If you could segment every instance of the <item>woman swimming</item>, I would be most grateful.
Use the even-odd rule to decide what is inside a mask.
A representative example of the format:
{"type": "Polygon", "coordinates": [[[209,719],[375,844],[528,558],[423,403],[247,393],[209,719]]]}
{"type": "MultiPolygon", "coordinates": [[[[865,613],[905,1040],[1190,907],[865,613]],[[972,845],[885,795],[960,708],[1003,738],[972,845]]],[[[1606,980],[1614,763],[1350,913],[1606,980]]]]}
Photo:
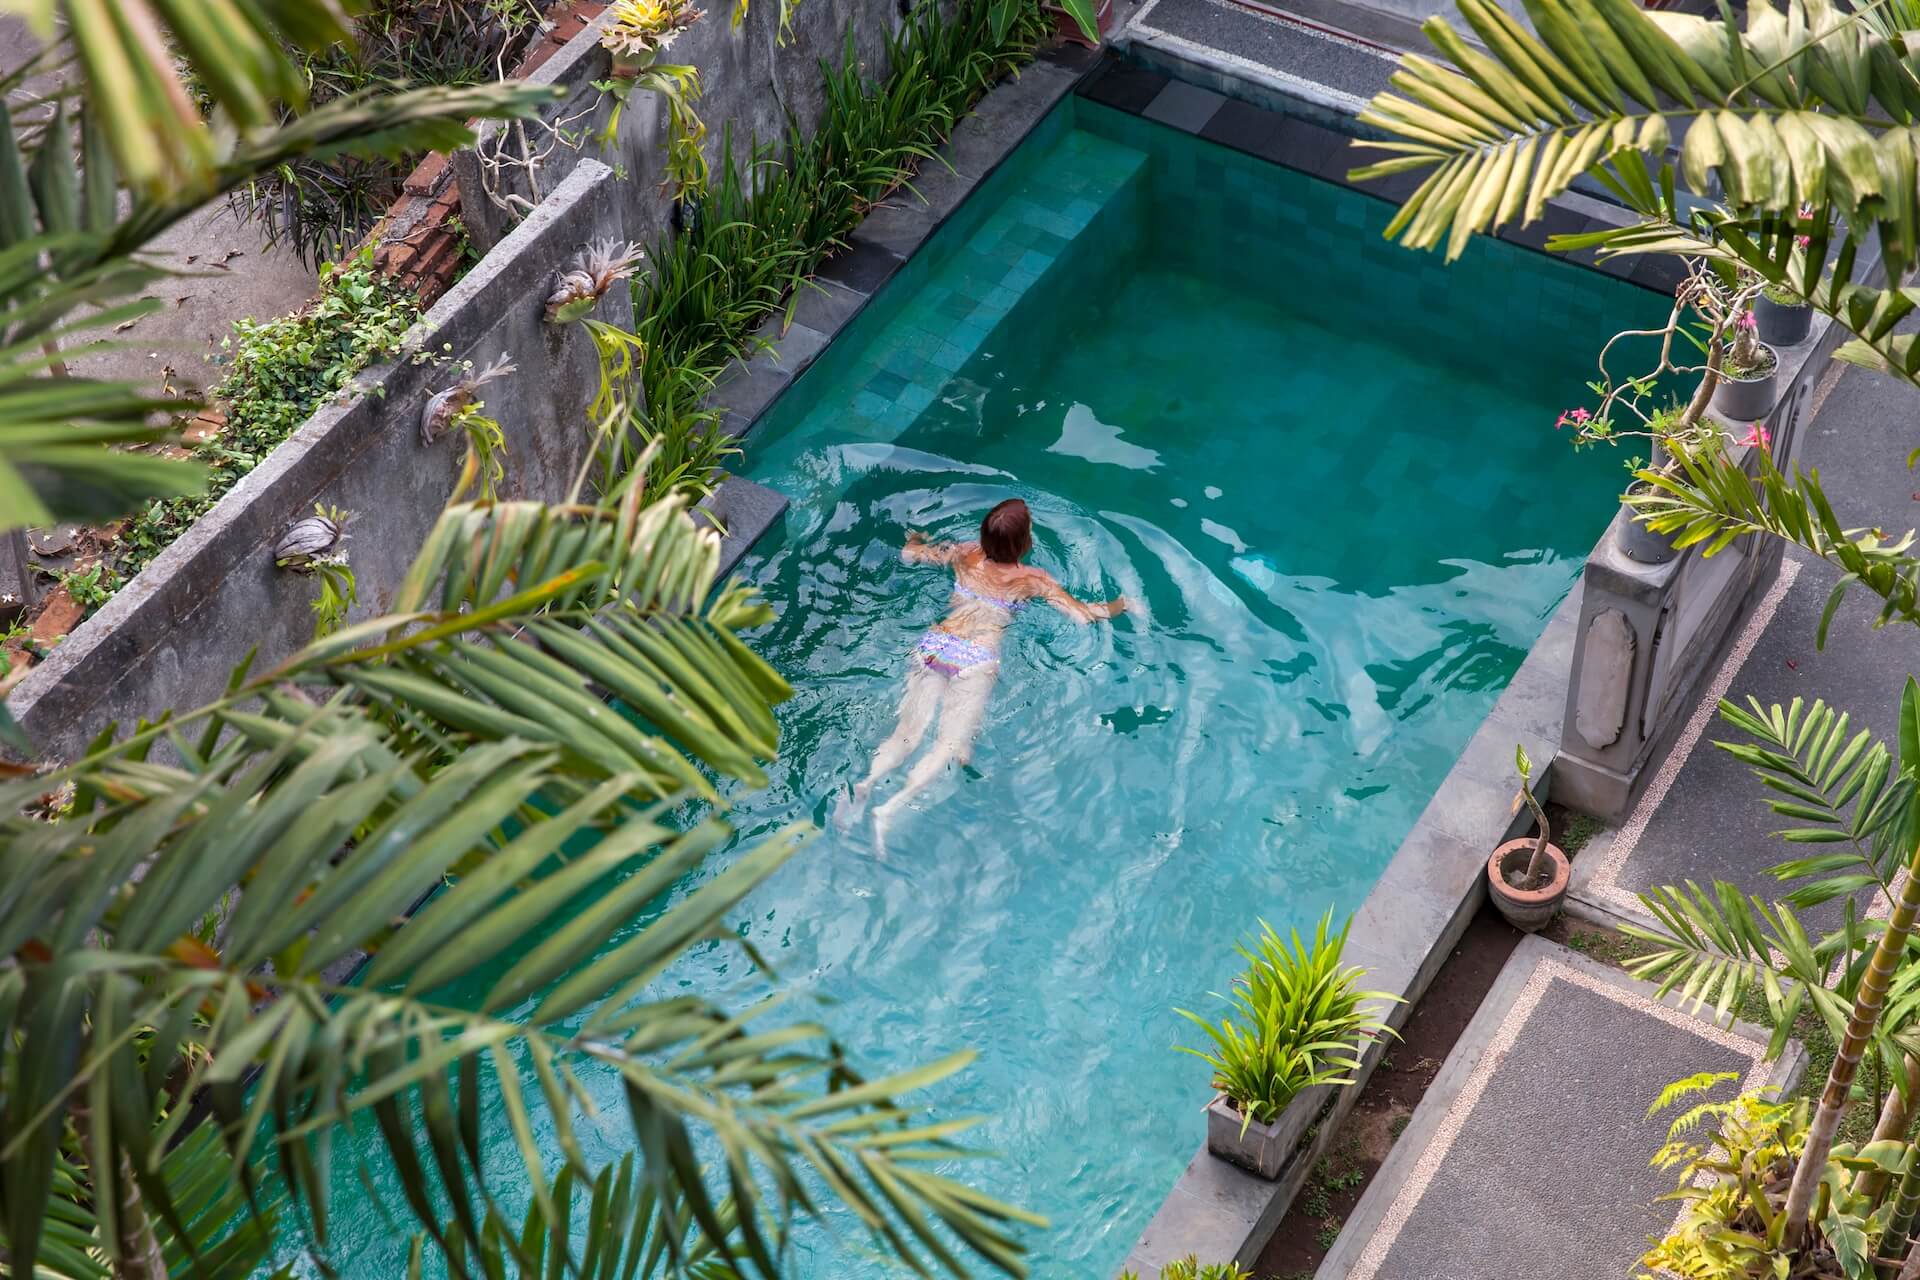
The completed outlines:
{"type": "Polygon", "coordinates": [[[1114,617],[1126,609],[1125,597],[1091,604],[1074,598],[1045,570],[1020,563],[1032,548],[1031,517],[1024,501],[1011,498],[996,505],[981,522],[979,542],[933,543],[917,531],[909,531],[901,556],[909,564],[952,565],[956,581],[948,617],[922,635],[909,660],[906,686],[895,731],[877,750],[870,773],[843,802],[835,818],[844,828],[864,807],[875,785],[903,764],[921,742],[938,711],[939,725],[934,745],[910,770],[902,788],[874,811],[876,843],[883,851],[886,830],[908,800],[933,782],[949,764],[967,764],[997,675],[1002,635],[1014,616],[1035,600],[1045,601],[1080,624],[1114,617]]]}

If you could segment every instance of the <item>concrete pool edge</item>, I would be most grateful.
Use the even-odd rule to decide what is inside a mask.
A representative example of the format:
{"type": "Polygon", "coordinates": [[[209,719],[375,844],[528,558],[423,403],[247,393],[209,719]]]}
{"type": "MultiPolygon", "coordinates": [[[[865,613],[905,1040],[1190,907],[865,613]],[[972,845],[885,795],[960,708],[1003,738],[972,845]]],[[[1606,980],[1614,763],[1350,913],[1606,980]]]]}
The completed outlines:
{"type": "MultiPolygon", "coordinates": [[[[991,91],[961,124],[909,197],[875,210],[826,264],[782,332],[723,378],[710,399],[728,435],[744,437],[929,237],[1068,94],[1076,91],[1090,100],[1384,200],[1405,194],[1394,181],[1358,185],[1347,180],[1349,133],[1202,88],[1118,58],[1069,47],[1051,52],[991,91]]],[[[1403,997],[1386,1017],[1401,1026],[1482,903],[1486,853],[1526,824],[1513,813],[1515,742],[1545,764],[1537,792],[1549,796],[1574,652],[1582,586],[1576,581],[1357,911],[1347,958],[1370,969],[1368,985],[1403,997]]],[[[1275,1182],[1245,1174],[1205,1152],[1201,1097],[1193,1100],[1196,1151],[1122,1264],[1150,1280],[1164,1263],[1197,1252],[1203,1261],[1254,1263],[1387,1049],[1383,1042],[1367,1052],[1356,1086],[1339,1091],[1310,1141],[1275,1182]]],[[[724,530],[720,573],[730,574],[787,509],[784,495],[744,477],[729,476],[701,506],[724,530]]],[[[1577,193],[1552,202],[1540,224],[1499,238],[1541,254],[1548,235],[1585,231],[1610,210],[1577,193]]],[[[1678,267],[1663,260],[1596,265],[1589,256],[1572,264],[1669,295],[1679,278],[1678,267]]]]}

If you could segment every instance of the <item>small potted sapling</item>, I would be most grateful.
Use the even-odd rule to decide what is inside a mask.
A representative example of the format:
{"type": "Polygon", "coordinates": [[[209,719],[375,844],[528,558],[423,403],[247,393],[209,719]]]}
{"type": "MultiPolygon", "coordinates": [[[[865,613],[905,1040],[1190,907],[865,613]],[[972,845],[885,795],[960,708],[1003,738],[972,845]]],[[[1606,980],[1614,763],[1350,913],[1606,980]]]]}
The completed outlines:
{"type": "Polygon", "coordinates": [[[1248,967],[1236,978],[1231,996],[1215,996],[1230,1003],[1231,1012],[1216,1025],[1189,1011],[1177,1011],[1207,1032],[1212,1050],[1180,1049],[1209,1063],[1217,1095],[1207,1107],[1207,1143],[1210,1153],[1270,1180],[1279,1176],[1330,1092],[1352,1083],[1367,1045],[1379,1035],[1394,1035],[1377,1012],[1400,998],[1359,987],[1365,970],[1340,964],[1352,919],[1334,936],[1331,911],[1321,919],[1312,944],[1304,944],[1296,930],[1286,942],[1264,920],[1254,946],[1236,948],[1248,967]]]}
{"type": "Polygon", "coordinates": [[[1757,319],[1750,308],[1736,316],[1731,341],[1727,343],[1719,372],[1720,380],[1710,403],[1717,414],[1736,420],[1758,420],[1770,413],[1779,398],[1777,386],[1778,358],[1774,348],[1759,339],[1757,319]]]}
{"type": "MultiPolygon", "coordinates": [[[[1796,247],[1791,253],[1784,281],[1764,285],[1753,304],[1759,340],[1776,348],[1795,346],[1806,340],[1810,332],[1812,309],[1806,299],[1788,282],[1796,279],[1807,280],[1806,252],[1810,242],[1809,234],[1795,236],[1796,247]]],[[[1808,223],[1816,212],[1809,206],[1804,206],[1797,212],[1801,222],[1808,223]]]]}
{"type": "Polygon", "coordinates": [[[1663,564],[1678,555],[1677,541],[1686,542],[1683,528],[1657,532],[1632,514],[1642,499],[1658,495],[1689,462],[1717,449],[1770,444],[1770,437],[1756,416],[1741,437],[1707,414],[1710,407],[1718,415],[1727,362],[1746,334],[1751,339],[1751,301],[1762,285],[1755,277],[1730,290],[1707,265],[1695,264],[1686,283],[1680,287],[1665,326],[1619,332],[1602,349],[1599,360],[1601,379],[1588,385],[1600,396],[1596,409],[1577,407],[1561,413],[1555,429],[1570,429],[1575,449],[1636,439],[1647,442],[1652,459],[1631,458],[1626,465],[1633,477],[1621,499],[1629,517],[1617,524],[1616,545],[1627,558],[1642,564],[1663,564]],[[1656,340],[1659,357],[1647,371],[1621,377],[1609,365],[1627,339],[1656,340]],[[1703,366],[1676,362],[1676,338],[1688,338],[1707,354],[1703,366]],[[1655,407],[1656,398],[1670,393],[1674,378],[1698,376],[1690,397],[1655,407]],[[1690,312],[1705,327],[1705,337],[1696,336],[1687,326],[1690,312]]]}
{"type": "Polygon", "coordinates": [[[1812,307],[1787,286],[1768,284],[1753,303],[1759,339],[1773,348],[1790,347],[1805,341],[1810,332],[1812,307]]]}
{"type": "Polygon", "coordinates": [[[1494,850],[1486,866],[1490,895],[1503,917],[1516,928],[1531,933],[1549,923],[1566,895],[1570,877],[1570,863],[1565,853],[1552,843],[1548,817],[1530,788],[1531,761],[1523,746],[1516,746],[1516,765],[1520,779],[1520,791],[1514,805],[1516,812],[1523,802],[1532,812],[1538,827],[1537,836],[1507,841],[1494,850]]]}

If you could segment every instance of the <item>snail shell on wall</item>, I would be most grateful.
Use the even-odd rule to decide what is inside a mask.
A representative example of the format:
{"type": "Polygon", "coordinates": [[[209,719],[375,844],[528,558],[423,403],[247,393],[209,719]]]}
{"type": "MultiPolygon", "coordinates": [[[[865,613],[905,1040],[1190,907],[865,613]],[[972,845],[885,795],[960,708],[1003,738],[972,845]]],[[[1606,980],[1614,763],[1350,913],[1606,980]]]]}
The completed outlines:
{"type": "Polygon", "coordinates": [[[423,445],[430,445],[449,428],[454,418],[471,400],[471,392],[464,382],[435,394],[427,401],[423,409],[420,426],[420,437],[423,445]]]}
{"type": "Polygon", "coordinates": [[[315,514],[297,521],[289,527],[275,546],[274,556],[277,566],[299,569],[332,549],[340,541],[341,531],[338,523],[324,515],[315,514]]]}
{"type": "Polygon", "coordinates": [[[583,267],[574,267],[563,273],[545,303],[546,319],[557,322],[577,317],[584,309],[577,304],[597,301],[599,293],[594,276],[583,267]]]}

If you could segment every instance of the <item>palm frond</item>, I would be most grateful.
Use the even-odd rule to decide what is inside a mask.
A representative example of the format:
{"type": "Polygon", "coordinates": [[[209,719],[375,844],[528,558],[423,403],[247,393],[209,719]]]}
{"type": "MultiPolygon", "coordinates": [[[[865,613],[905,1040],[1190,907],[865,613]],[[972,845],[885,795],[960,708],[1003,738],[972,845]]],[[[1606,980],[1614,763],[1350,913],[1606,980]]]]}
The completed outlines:
{"type": "Polygon", "coordinates": [[[1023,1273],[1015,1227],[1037,1220],[921,1166],[953,1148],[968,1120],[927,1121],[896,1101],[962,1068],[966,1054],[876,1080],[863,1079],[824,1027],[660,988],[659,977],[689,946],[721,939],[739,903],[794,855],[797,831],[743,850],[663,911],[656,906],[732,834],[720,816],[684,821],[687,801],[718,805],[708,773],[754,784],[778,740],[771,709],[788,688],[734,633],[767,613],[740,587],[715,590],[716,534],[696,527],[678,498],[643,506],[636,490],[616,509],[511,503],[455,505],[442,516],[385,617],[327,636],[267,673],[239,673],[222,700],[102,742],[73,767],[0,788],[0,953],[44,958],[0,972],[0,1045],[9,1086],[0,1152],[10,1251],[33,1257],[63,1111],[80,1092],[101,1094],[94,1125],[128,1154],[143,1194],[163,1214],[180,1208],[152,1169],[187,1112],[149,1133],[156,1079],[209,1101],[223,1144],[240,1170],[268,1152],[323,1253],[329,1239],[328,1169],[341,1126],[371,1118],[413,1215],[459,1271],[459,1250],[486,1252],[486,1218],[508,1212],[472,1108],[481,1088],[498,1097],[543,1222],[560,1221],[536,1130],[551,1129],[562,1167],[591,1182],[570,1118],[589,1105],[576,1066],[618,1076],[653,1210],[734,1245],[754,1275],[777,1275],[778,1232],[827,1188],[912,1270],[964,1274],[952,1241],[1009,1275],[1023,1273]],[[19,816],[30,794],[70,781],[76,789],[73,817],[50,825],[19,816]],[[720,1195],[693,1154],[703,1140],[719,1151],[720,1195]],[[359,986],[336,976],[362,952],[372,957],[359,986]],[[455,1208],[453,1229],[437,1221],[435,1184],[455,1208]],[[210,910],[221,916],[217,934],[195,931],[210,910]]]}
{"type": "Polygon", "coordinates": [[[1427,173],[1387,231],[1415,248],[1440,246],[1456,258],[1474,233],[1534,219],[1582,173],[1599,177],[1644,214],[1674,215],[1674,166],[1665,158],[1673,140],[1684,132],[1677,172],[1698,194],[1717,188],[1739,216],[1791,217],[1804,204],[1832,206],[1848,223],[1876,228],[1888,264],[1902,269],[1914,260],[1917,227],[1913,140],[1903,123],[1920,114],[1920,83],[1905,45],[1825,0],[1789,0],[1783,8],[1748,6],[1745,30],[1692,14],[1645,10],[1630,0],[1526,0],[1532,31],[1493,0],[1459,0],[1459,13],[1482,47],[1477,49],[1442,17],[1430,18],[1422,28],[1447,66],[1410,53],[1360,118],[1387,136],[1364,144],[1390,154],[1354,177],[1427,173]]]}

